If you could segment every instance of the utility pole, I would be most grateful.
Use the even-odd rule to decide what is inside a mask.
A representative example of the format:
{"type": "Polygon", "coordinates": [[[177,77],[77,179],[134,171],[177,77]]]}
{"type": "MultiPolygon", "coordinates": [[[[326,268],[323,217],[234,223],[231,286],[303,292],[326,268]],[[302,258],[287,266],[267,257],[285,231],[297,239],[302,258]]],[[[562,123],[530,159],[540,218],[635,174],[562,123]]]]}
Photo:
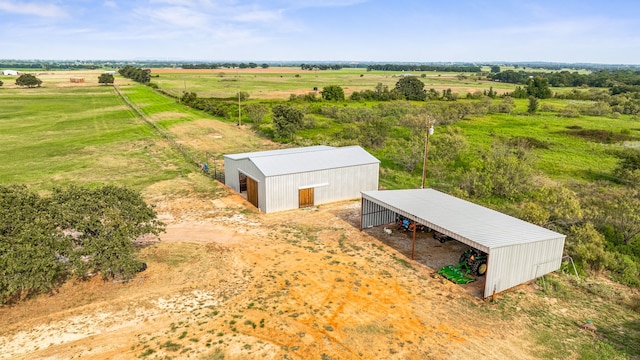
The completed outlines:
{"type": "Polygon", "coordinates": [[[423,166],[421,189],[425,188],[426,175],[426,171],[428,158],[429,136],[434,132],[433,124],[434,122],[431,116],[427,115],[426,137],[425,142],[425,152],[423,166]]]}

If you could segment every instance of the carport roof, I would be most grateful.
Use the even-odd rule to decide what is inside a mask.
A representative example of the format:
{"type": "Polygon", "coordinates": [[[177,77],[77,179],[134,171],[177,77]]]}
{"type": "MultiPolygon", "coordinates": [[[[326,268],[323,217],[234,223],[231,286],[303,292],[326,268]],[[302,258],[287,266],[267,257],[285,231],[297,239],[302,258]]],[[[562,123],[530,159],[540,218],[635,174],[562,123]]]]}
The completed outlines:
{"type": "Polygon", "coordinates": [[[490,209],[432,189],[413,189],[405,190],[371,191],[363,192],[363,200],[368,200],[391,210],[397,213],[402,214],[434,229],[443,229],[445,233],[467,244],[477,244],[477,248],[489,251],[495,248],[555,239],[564,239],[565,235],[550,230],[490,209]]]}

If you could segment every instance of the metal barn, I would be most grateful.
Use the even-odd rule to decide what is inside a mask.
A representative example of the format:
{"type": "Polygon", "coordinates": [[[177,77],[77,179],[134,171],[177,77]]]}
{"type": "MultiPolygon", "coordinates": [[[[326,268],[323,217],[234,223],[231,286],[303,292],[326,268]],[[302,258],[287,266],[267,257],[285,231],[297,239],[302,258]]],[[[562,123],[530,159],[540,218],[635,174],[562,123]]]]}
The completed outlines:
{"type": "Polygon", "coordinates": [[[559,269],[563,255],[565,235],[547,229],[432,189],[416,189],[412,190],[372,191],[362,193],[361,229],[393,222],[399,214],[416,223],[423,225],[488,254],[487,269],[483,294],[484,298],[527,282],[559,269]]]}
{"type": "Polygon", "coordinates": [[[343,200],[359,198],[362,191],[378,190],[379,160],[358,146],[341,147],[337,148],[328,146],[313,146],[309,147],[224,155],[225,183],[235,191],[246,196],[248,201],[265,213],[287,210],[343,200]]]}

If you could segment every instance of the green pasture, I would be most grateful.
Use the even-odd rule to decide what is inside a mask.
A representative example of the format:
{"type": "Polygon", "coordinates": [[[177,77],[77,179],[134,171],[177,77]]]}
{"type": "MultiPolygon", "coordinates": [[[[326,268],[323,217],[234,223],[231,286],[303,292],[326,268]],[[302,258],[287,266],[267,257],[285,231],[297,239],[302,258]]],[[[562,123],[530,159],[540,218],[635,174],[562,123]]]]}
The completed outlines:
{"type": "Polygon", "coordinates": [[[23,183],[43,189],[70,183],[118,183],[140,188],[158,181],[176,176],[185,165],[176,153],[157,143],[158,137],[147,124],[136,118],[110,87],[92,87],[88,88],[26,89],[1,89],[0,96],[1,111],[0,116],[0,183],[23,183]]]}
{"type": "Polygon", "coordinates": [[[539,169],[550,177],[560,181],[577,180],[592,180],[596,174],[611,173],[618,163],[618,159],[609,151],[617,145],[611,144],[604,144],[587,140],[572,134],[568,126],[579,126],[585,129],[605,130],[619,133],[624,129],[628,129],[636,125],[627,119],[595,118],[596,117],[563,118],[554,114],[526,115],[491,114],[486,116],[463,121],[458,125],[464,130],[464,134],[472,148],[477,147],[488,148],[494,139],[534,139],[541,143],[543,148],[534,149],[539,169]]]}

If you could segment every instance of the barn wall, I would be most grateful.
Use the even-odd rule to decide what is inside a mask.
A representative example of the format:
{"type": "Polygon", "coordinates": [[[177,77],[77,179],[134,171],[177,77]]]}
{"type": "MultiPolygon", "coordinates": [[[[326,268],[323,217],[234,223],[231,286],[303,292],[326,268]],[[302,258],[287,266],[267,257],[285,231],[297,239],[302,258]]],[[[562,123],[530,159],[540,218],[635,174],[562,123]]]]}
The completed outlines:
{"type": "Polygon", "coordinates": [[[249,177],[250,177],[258,182],[258,204],[261,211],[266,212],[265,183],[264,175],[260,171],[248,158],[237,160],[235,160],[224,157],[225,165],[225,184],[238,193],[240,192],[239,177],[239,173],[243,173],[249,177]]]}
{"type": "Polygon", "coordinates": [[[378,185],[379,163],[299,173],[266,177],[264,194],[265,198],[265,206],[264,213],[287,210],[298,208],[298,192],[299,188],[314,187],[314,204],[318,205],[326,203],[356,198],[360,197],[361,191],[377,190],[378,185]]]}
{"type": "Polygon", "coordinates": [[[518,244],[497,248],[492,248],[489,255],[487,275],[485,286],[485,297],[490,296],[494,291],[498,293],[536,278],[559,269],[563,255],[564,241],[564,237],[524,244],[518,244]]]}

